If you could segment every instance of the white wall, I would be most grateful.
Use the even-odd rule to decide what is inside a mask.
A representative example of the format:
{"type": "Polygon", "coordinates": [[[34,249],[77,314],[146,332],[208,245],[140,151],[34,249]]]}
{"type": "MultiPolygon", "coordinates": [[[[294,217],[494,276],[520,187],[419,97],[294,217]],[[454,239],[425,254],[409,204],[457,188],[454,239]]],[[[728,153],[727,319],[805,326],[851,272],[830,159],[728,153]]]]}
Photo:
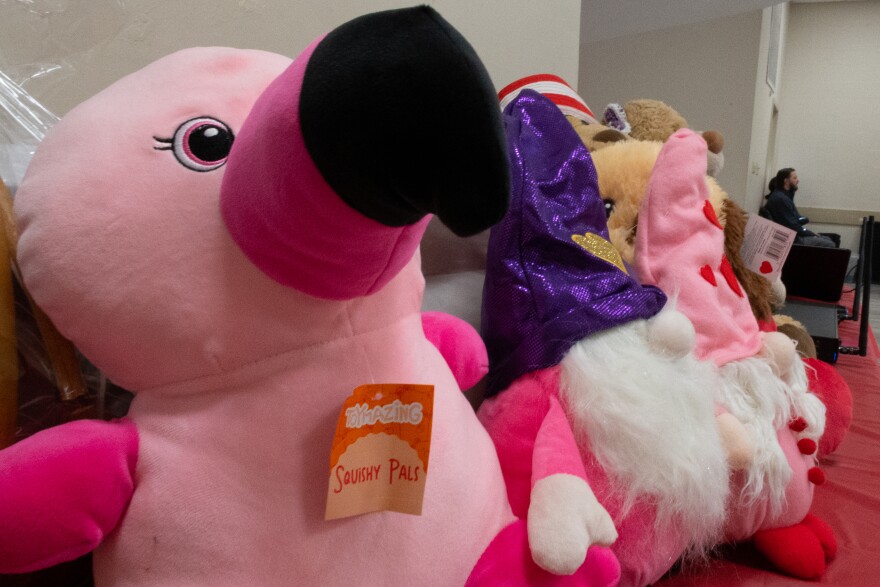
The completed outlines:
{"type": "MultiPolygon", "coordinates": [[[[880,215],[880,119],[876,112],[880,103],[880,1],[859,1],[799,4],[791,4],[780,100],[779,128],[776,159],[780,167],[795,167],[798,172],[800,187],[795,200],[799,208],[862,210],[880,215]]],[[[843,246],[857,247],[857,229],[829,223],[810,226],[815,230],[843,233],[843,246]]]]}
{"type": "Polygon", "coordinates": [[[631,99],[650,98],[662,100],[680,112],[695,130],[719,130],[725,137],[725,166],[718,180],[732,198],[741,204],[745,202],[755,87],[755,73],[761,39],[762,10],[754,10],[734,16],[590,43],[586,38],[581,46],[579,91],[594,111],[601,112],[609,102],[624,102],[631,99]]]}
{"type": "MultiPolygon", "coordinates": [[[[162,0],[93,0],[79,2],[51,0],[30,0],[26,2],[0,2],[0,68],[11,73],[13,78],[26,79],[42,67],[56,67],[55,71],[29,81],[26,88],[55,113],[61,114],[122,76],[176,49],[201,45],[221,45],[263,49],[294,56],[316,36],[353,17],[368,12],[417,4],[411,0],[298,0],[189,0],[185,2],[162,0]]],[[[476,2],[465,0],[435,0],[429,2],[470,40],[487,66],[497,88],[525,75],[540,72],[554,72],[576,85],[578,74],[578,58],[581,0],[555,0],[552,5],[524,0],[492,0],[476,2]]]]}
{"type": "Polygon", "coordinates": [[[744,204],[744,208],[750,212],[756,212],[762,204],[769,180],[776,172],[776,137],[778,130],[778,114],[774,120],[774,113],[778,108],[777,97],[782,85],[781,71],[785,64],[785,44],[789,4],[780,4],[777,10],[778,25],[771,30],[771,8],[765,9],[762,14],[761,35],[758,61],[756,65],[755,88],[749,155],[748,174],[744,204]],[[768,68],[771,58],[770,53],[771,37],[775,37],[776,52],[774,56],[777,67],[774,86],[768,83],[768,68]]]}

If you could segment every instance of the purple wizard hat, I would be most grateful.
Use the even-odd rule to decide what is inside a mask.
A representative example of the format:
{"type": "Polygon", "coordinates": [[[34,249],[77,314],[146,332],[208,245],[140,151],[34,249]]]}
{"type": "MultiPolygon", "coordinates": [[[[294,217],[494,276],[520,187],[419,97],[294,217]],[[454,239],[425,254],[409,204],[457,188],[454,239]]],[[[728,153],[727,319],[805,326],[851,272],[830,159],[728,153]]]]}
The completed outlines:
{"type": "Polygon", "coordinates": [[[573,344],[587,336],[638,319],[648,318],[659,312],[667,299],[657,287],[640,285],[628,273],[620,255],[608,240],[605,207],[599,196],[597,174],[588,151],[558,107],[542,95],[526,89],[503,112],[512,177],[512,191],[509,212],[490,232],[481,326],[490,361],[487,392],[490,396],[502,391],[523,374],[558,364],[573,344]]]}

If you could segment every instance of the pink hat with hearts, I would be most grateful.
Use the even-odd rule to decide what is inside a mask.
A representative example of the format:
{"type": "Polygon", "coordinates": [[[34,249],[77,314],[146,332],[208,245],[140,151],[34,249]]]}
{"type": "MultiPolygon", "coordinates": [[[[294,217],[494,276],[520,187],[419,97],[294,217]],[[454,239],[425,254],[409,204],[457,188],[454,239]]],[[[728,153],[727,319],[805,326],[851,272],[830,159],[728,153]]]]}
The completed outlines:
{"type": "Polygon", "coordinates": [[[671,297],[677,297],[677,308],[690,319],[696,330],[696,355],[702,359],[712,359],[718,366],[757,354],[762,344],[757,322],[753,315],[747,298],[724,254],[724,233],[710,202],[706,177],[707,146],[702,137],[685,128],[674,133],[664,144],[656,163],[640,210],[635,248],[635,269],[642,284],[657,286],[671,297]]]}

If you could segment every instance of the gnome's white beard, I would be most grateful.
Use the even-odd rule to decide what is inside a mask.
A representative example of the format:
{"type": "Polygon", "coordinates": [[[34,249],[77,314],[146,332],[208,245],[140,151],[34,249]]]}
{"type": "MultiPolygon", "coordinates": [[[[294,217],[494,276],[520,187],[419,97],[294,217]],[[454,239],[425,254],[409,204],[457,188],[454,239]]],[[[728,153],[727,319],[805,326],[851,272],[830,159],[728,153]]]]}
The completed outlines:
{"type": "Polygon", "coordinates": [[[673,525],[692,541],[688,555],[700,555],[717,543],[724,518],[729,481],[726,457],[716,423],[713,390],[718,388],[718,376],[713,366],[696,360],[692,354],[677,358],[661,355],[648,344],[646,321],[636,321],[589,337],[576,344],[562,360],[561,396],[568,410],[578,442],[592,453],[608,475],[614,490],[624,504],[624,513],[639,499],[656,505],[658,527],[673,525]]]}
{"type": "Polygon", "coordinates": [[[818,441],[825,427],[825,405],[809,391],[804,362],[797,358],[793,360],[790,368],[780,375],[775,374],[767,358],[755,356],[726,364],[719,368],[722,382],[718,397],[719,402],[744,425],[755,449],[752,463],[747,472],[745,484],[737,498],[746,505],[759,499],[769,499],[770,510],[773,515],[780,513],[785,503],[785,489],[791,478],[792,471],[778,442],[777,431],[785,429],[793,417],[804,417],[809,427],[802,435],[818,441]]]}

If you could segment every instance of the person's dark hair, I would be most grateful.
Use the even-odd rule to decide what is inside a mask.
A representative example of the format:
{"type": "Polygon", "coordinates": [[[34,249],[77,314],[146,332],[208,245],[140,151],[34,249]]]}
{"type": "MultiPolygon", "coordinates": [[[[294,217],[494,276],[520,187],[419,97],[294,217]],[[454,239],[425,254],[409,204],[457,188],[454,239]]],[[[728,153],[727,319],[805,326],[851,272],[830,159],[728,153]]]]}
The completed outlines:
{"type": "Polygon", "coordinates": [[[769,191],[765,198],[769,197],[770,194],[777,189],[782,189],[785,181],[795,170],[794,168],[782,168],[777,173],[775,177],[771,178],[768,184],[768,189],[769,191]]]}
{"type": "Polygon", "coordinates": [[[786,179],[788,179],[795,170],[794,168],[783,168],[778,171],[775,177],[775,185],[776,189],[783,189],[784,183],[786,179]]]}

